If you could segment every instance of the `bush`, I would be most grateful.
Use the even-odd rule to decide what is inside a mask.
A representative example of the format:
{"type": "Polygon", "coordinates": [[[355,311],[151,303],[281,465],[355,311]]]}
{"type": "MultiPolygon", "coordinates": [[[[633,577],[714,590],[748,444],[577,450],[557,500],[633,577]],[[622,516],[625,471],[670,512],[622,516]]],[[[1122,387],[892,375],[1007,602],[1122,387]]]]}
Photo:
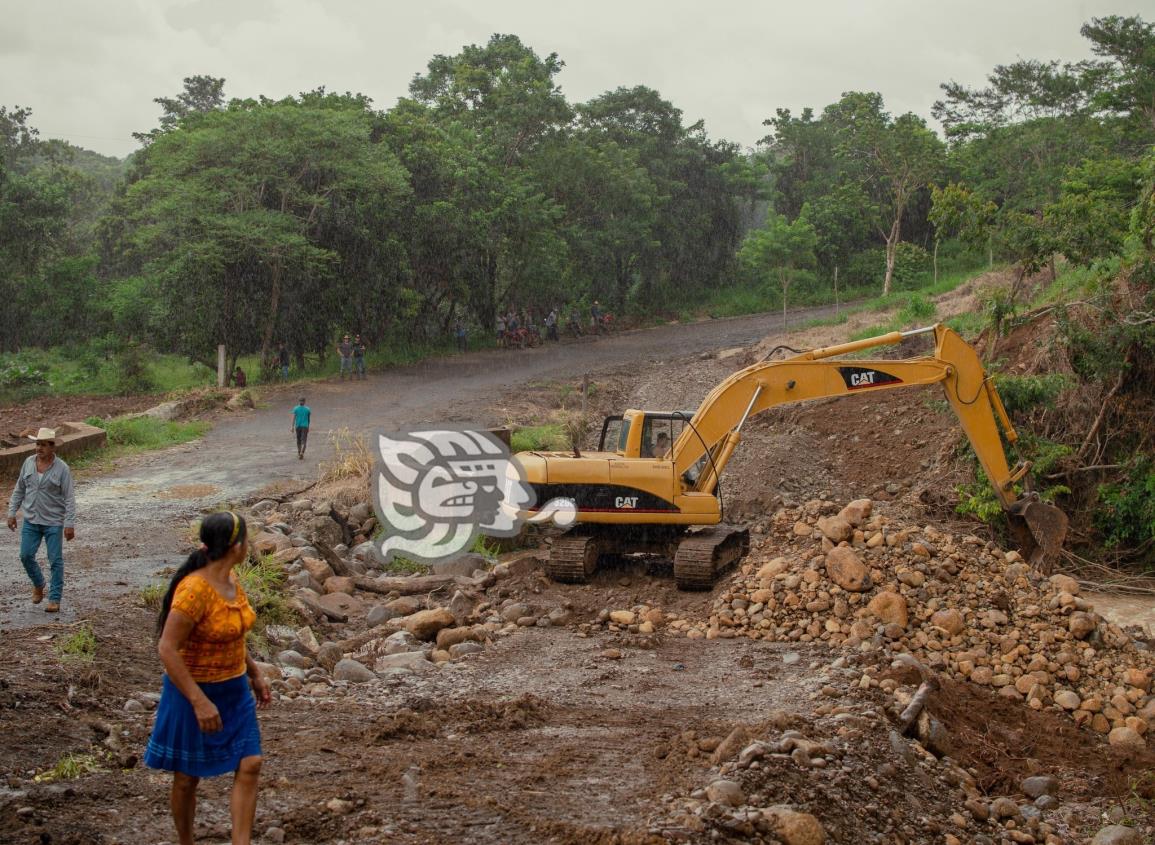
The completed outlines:
{"type": "Polygon", "coordinates": [[[50,386],[49,380],[44,372],[29,365],[12,362],[0,368],[0,389],[10,389],[45,386],[50,386]]]}
{"type": "MultiPolygon", "coordinates": [[[[901,290],[910,289],[916,286],[920,276],[930,271],[933,264],[931,255],[923,248],[911,243],[901,242],[897,247],[894,272],[892,279],[892,290],[901,290]]],[[[885,277],[886,267],[886,257],[884,248],[876,248],[852,255],[848,263],[846,283],[850,286],[880,286],[885,277]]]]}
{"type": "Polygon", "coordinates": [[[911,294],[906,306],[901,309],[897,319],[902,326],[909,326],[913,324],[924,323],[933,319],[937,312],[936,305],[921,294],[911,294]]]}
{"type": "Polygon", "coordinates": [[[117,355],[118,372],[117,377],[117,392],[126,395],[151,392],[156,389],[156,383],[146,359],[146,350],[144,346],[130,340],[122,346],[117,355]]]}
{"type": "Polygon", "coordinates": [[[1069,377],[1061,373],[1048,373],[1050,374],[1016,376],[997,373],[994,378],[996,388],[1009,414],[1027,411],[1036,407],[1053,408],[1055,399],[1070,385],[1069,377]]]}
{"type": "Polygon", "coordinates": [[[104,429],[107,433],[109,445],[139,449],[155,449],[190,441],[202,436],[209,426],[207,422],[197,421],[185,423],[168,422],[145,416],[107,420],[93,417],[86,420],[89,424],[104,429]]]}
{"type": "Polygon", "coordinates": [[[1100,505],[1095,514],[1096,527],[1102,532],[1107,546],[1118,548],[1136,548],[1155,539],[1155,466],[1149,458],[1144,457],[1135,461],[1128,471],[1126,480],[1119,483],[1101,485],[1098,490],[1100,505]]]}

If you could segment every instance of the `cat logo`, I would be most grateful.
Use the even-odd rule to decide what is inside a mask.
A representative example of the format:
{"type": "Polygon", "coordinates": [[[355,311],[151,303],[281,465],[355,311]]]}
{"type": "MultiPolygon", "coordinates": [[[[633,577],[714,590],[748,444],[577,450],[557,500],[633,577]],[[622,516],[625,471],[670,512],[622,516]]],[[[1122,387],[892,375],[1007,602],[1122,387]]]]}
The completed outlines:
{"type": "Polygon", "coordinates": [[[632,509],[636,508],[639,497],[620,496],[615,498],[615,508],[620,509],[632,509]]]}
{"type": "Polygon", "coordinates": [[[900,378],[884,371],[859,367],[839,367],[838,369],[848,390],[855,390],[884,385],[897,384],[903,382],[900,378]]]}

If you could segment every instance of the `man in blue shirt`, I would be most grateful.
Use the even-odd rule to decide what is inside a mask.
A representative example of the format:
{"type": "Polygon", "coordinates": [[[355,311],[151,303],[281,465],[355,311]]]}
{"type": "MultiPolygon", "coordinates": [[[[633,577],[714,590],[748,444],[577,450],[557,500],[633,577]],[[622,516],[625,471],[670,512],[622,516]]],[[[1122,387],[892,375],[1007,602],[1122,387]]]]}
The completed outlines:
{"type": "Polygon", "coordinates": [[[64,568],[61,539],[71,541],[75,537],[76,504],[73,480],[67,463],[55,456],[55,430],[41,427],[36,435],[29,437],[36,442],[36,454],[28,457],[24,463],[9,503],[7,525],[14,532],[17,525],[17,512],[22,510],[24,519],[21,537],[20,559],[33,585],[32,601],[37,604],[44,598],[45,578],[36,558],[41,542],[45,544],[50,567],[51,581],[45,612],[54,613],[59,611],[63,588],[64,568]]]}
{"type": "Polygon", "coordinates": [[[305,405],[305,397],[300,397],[299,404],[292,409],[293,420],[291,430],[295,432],[299,459],[303,461],[311,418],[311,409],[305,405]]]}

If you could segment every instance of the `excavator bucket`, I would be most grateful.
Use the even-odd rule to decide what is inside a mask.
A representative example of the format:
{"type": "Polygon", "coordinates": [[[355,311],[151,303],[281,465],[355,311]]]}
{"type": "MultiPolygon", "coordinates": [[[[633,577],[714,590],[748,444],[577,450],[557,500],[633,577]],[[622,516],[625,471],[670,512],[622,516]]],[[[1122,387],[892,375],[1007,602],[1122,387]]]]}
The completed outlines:
{"type": "Polygon", "coordinates": [[[1049,575],[1061,551],[1068,529],[1068,519],[1062,511],[1037,499],[1026,499],[1017,503],[1008,514],[1012,532],[1029,564],[1044,575],[1049,575]]]}

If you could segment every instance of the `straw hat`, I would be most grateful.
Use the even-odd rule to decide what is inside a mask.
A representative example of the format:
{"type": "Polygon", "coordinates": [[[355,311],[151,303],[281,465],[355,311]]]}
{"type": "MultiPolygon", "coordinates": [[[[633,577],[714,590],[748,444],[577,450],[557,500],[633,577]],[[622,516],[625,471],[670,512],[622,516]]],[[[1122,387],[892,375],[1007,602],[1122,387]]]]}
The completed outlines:
{"type": "Polygon", "coordinates": [[[28,439],[35,441],[50,441],[55,442],[56,438],[56,431],[53,429],[41,427],[35,435],[29,435],[28,439]]]}

